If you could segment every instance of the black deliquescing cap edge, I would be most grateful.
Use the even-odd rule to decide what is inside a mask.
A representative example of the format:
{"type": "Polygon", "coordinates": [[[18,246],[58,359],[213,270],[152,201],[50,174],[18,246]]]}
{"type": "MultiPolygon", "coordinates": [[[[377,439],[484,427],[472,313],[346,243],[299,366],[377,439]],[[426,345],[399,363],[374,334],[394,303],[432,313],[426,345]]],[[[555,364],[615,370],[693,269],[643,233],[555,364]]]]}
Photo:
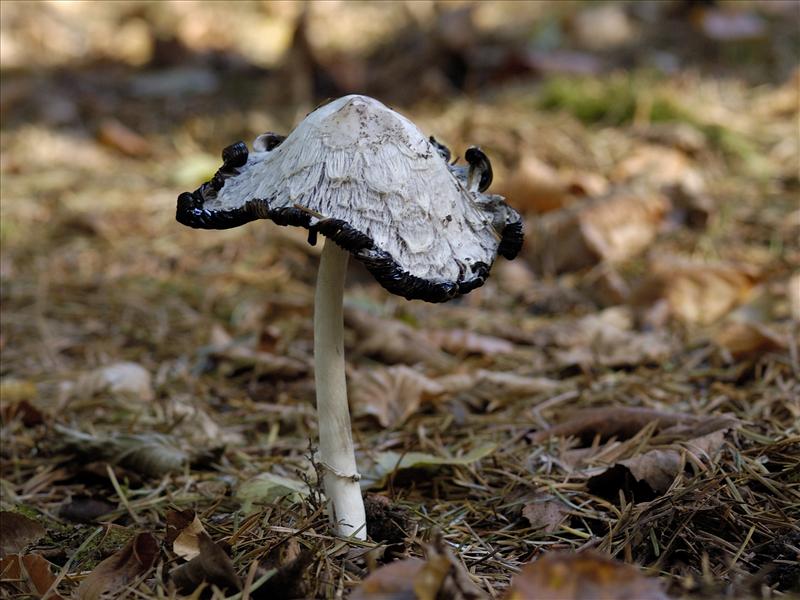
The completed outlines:
{"type": "MultiPolygon", "coordinates": [[[[385,289],[392,293],[410,300],[417,299],[434,303],[444,302],[465,294],[483,285],[489,276],[491,265],[481,262],[472,265],[470,277],[455,281],[432,281],[412,275],[398,264],[389,253],[379,248],[370,236],[356,229],[344,220],[332,218],[317,219],[310,212],[294,207],[270,208],[270,199],[251,199],[241,207],[225,210],[211,210],[204,207],[206,195],[214,195],[223,187],[225,179],[239,174],[237,168],[246,164],[247,148],[243,142],[238,142],[223,150],[224,163],[211,180],[203,184],[193,192],[182,192],[177,199],[176,220],[185,226],[202,229],[227,229],[237,227],[258,219],[269,219],[281,226],[299,226],[308,229],[310,241],[318,233],[332,240],[359,260],[385,289]]],[[[509,259],[514,258],[521,248],[523,236],[521,220],[509,224],[504,228],[497,253],[509,259]]]]}

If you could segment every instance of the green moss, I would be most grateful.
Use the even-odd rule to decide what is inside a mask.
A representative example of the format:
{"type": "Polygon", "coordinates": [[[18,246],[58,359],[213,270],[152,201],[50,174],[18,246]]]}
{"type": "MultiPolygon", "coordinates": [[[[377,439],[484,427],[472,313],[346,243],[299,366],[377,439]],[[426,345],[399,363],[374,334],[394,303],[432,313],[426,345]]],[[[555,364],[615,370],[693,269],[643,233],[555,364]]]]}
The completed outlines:
{"type": "Polygon", "coordinates": [[[659,79],[649,74],[636,74],[599,79],[587,77],[555,77],[547,81],[542,88],[537,105],[539,109],[566,111],[585,123],[619,126],[630,124],[637,115],[648,122],[681,122],[688,123],[704,133],[710,147],[724,155],[728,159],[740,161],[745,170],[752,175],[769,177],[770,170],[753,141],[741,134],[721,125],[704,122],[673,97],[672,93],[659,84],[659,79]]]}
{"type": "Polygon", "coordinates": [[[602,123],[613,125],[619,125],[630,123],[641,106],[647,106],[650,114],[645,116],[653,122],[689,120],[687,112],[664,92],[654,92],[656,81],[651,77],[614,76],[604,80],[585,77],[556,77],[546,82],[541,92],[539,104],[540,108],[547,110],[565,110],[587,124],[602,123]]]}

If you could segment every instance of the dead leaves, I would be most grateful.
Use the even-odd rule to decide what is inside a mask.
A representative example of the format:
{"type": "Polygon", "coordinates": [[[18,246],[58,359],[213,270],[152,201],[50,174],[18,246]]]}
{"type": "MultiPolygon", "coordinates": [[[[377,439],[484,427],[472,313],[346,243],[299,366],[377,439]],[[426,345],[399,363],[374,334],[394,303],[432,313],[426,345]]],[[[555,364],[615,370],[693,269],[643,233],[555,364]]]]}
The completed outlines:
{"type": "Polygon", "coordinates": [[[596,365],[608,367],[659,363],[666,359],[676,348],[675,343],[668,333],[662,330],[641,332],[634,330],[635,321],[632,311],[626,307],[612,307],[595,314],[591,314],[576,320],[557,322],[542,328],[537,334],[540,343],[557,346],[552,352],[557,364],[563,367],[575,365],[588,366],[596,365]]]}
{"type": "Polygon", "coordinates": [[[442,396],[446,390],[444,386],[406,366],[401,365],[387,368],[377,368],[353,372],[350,379],[351,387],[350,397],[354,407],[354,415],[371,415],[385,428],[400,426],[425,403],[442,396]]]}
{"type": "Polygon", "coordinates": [[[356,415],[368,415],[374,417],[383,428],[397,428],[404,424],[410,417],[429,404],[434,405],[448,398],[457,398],[477,403],[488,403],[487,411],[510,401],[524,399],[537,395],[552,392],[562,386],[558,381],[544,377],[531,377],[513,373],[480,369],[466,373],[460,373],[434,378],[422,374],[413,368],[400,365],[387,368],[373,367],[368,370],[352,371],[350,377],[350,399],[356,415]]]}
{"type": "Polygon", "coordinates": [[[241,590],[242,584],[227,553],[220,544],[214,542],[204,530],[197,534],[198,554],[188,562],[173,569],[170,573],[170,578],[180,592],[186,594],[192,593],[205,582],[227,592],[233,592],[241,590]]]}
{"type": "Polygon", "coordinates": [[[53,565],[41,556],[37,554],[29,554],[23,555],[11,554],[0,560],[0,581],[7,585],[12,585],[22,593],[26,592],[35,594],[35,596],[44,600],[61,600],[61,596],[55,591],[54,586],[56,579],[52,572],[53,565]],[[20,587],[28,589],[19,590],[20,587]]]}
{"type": "Polygon", "coordinates": [[[106,597],[110,594],[120,594],[124,589],[150,570],[159,556],[159,544],[156,538],[148,533],[139,533],[126,546],[100,563],[95,568],[81,583],[77,591],[77,599],[82,600],[99,600],[106,597]]]}
{"type": "Polygon", "coordinates": [[[562,453],[562,462],[578,469],[575,474],[583,473],[587,478],[586,484],[589,491],[611,501],[618,501],[620,489],[636,502],[663,495],[687,466],[696,472],[701,471],[714,462],[725,441],[726,434],[737,425],[737,420],[727,416],[698,416],[631,407],[619,408],[579,411],[564,423],[538,433],[531,437],[532,443],[539,443],[556,436],[574,436],[580,439],[581,448],[562,453]]]}
{"type": "Polygon", "coordinates": [[[7,511],[2,511],[0,514],[0,557],[22,552],[29,546],[43,537],[46,532],[43,526],[37,522],[19,513],[7,511]]]}
{"type": "Polygon", "coordinates": [[[420,452],[412,452],[402,453],[391,451],[378,452],[368,457],[368,464],[362,475],[362,487],[381,487],[389,477],[399,471],[409,469],[419,469],[434,470],[443,466],[469,465],[491,454],[497,447],[493,444],[487,444],[476,448],[458,457],[442,457],[420,452]]]}
{"type": "Polygon", "coordinates": [[[167,542],[172,542],[172,550],[178,556],[188,561],[194,558],[200,554],[199,543],[199,537],[201,533],[207,533],[199,518],[193,510],[188,509],[183,511],[171,511],[166,515],[167,529],[167,542]]]}
{"type": "Polygon", "coordinates": [[[252,339],[237,339],[228,334],[220,325],[212,329],[211,344],[202,351],[201,355],[217,363],[220,371],[223,375],[231,376],[242,369],[251,369],[259,375],[288,378],[295,378],[307,373],[309,369],[309,364],[306,360],[264,351],[257,347],[256,340],[252,339]]]}
{"type": "Polygon", "coordinates": [[[651,261],[648,270],[649,274],[639,285],[633,295],[633,304],[645,307],[652,307],[659,302],[664,302],[668,308],[670,315],[685,323],[707,325],[721,318],[748,298],[759,278],[758,274],[751,268],[729,264],[717,263],[707,263],[674,258],[659,258],[651,261]]]}
{"type": "Polygon", "coordinates": [[[529,523],[532,528],[543,531],[545,533],[551,533],[558,530],[559,526],[567,517],[567,507],[561,502],[545,498],[541,498],[523,505],[522,515],[529,523]]]}
{"type": "Polygon", "coordinates": [[[121,434],[104,435],[100,434],[91,434],[58,425],[54,428],[62,437],[62,442],[66,448],[84,457],[89,457],[93,460],[106,460],[114,464],[118,464],[144,475],[159,477],[167,473],[179,471],[192,462],[210,458],[211,450],[196,449],[192,451],[182,448],[177,440],[169,436],[154,433],[133,435],[121,434]]]}
{"type": "Polygon", "coordinates": [[[599,598],[606,600],[668,600],[668,596],[661,590],[657,580],[644,577],[637,567],[619,562],[597,552],[584,552],[579,554],[551,552],[524,566],[521,572],[515,577],[505,600],[593,600],[599,598]]]}
{"type": "Polygon", "coordinates": [[[622,261],[641,252],[655,239],[671,206],[669,199],[655,192],[643,193],[620,189],[607,197],[583,201],[558,212],[547,214],[536,225],[538,230],[531,237],[528,254],[531,260],[545,272],[558,273],[576,270],[595,265],[602,261],[613,263],[622,261]]]}
{"type": "Polygon", "coordinates": [[[364,579],[350,597],[353,600],[435,600],[439,598],[447,598],[451,600],[479,600],[487,597],[475,585],[461,563],[454,556],[441,540],[438,539],[426,549],[427,560],[411,558],[391,563],[378,569],[364,579]]]}
{"type": "Polygon", "coordinates": [[[716,345],[724,349],[735,359],[741,359],[748,356],[758,356],[765,352],[779,350],[785,350],[787,346],[786,340],[768,325],[752,321],[732,321],[722,325],[713,338],[716,345]]]}

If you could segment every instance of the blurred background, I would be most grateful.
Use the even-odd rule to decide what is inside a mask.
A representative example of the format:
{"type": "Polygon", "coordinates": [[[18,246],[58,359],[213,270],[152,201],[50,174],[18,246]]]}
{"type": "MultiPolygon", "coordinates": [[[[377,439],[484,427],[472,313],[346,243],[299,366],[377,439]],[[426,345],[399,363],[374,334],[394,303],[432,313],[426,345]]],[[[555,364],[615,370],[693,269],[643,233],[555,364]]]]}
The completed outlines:
{"type": "MultiPolygon", "coordinates": [[[[705,415],[732,412],[759,432],[739,446],[765,448],[797,433],[797,323],[800,319],[799,4],[788,0],[587,2],[207,2],[5,2],[0,3],[0,276],[2,308],[0,383],[5,407],[4,492],[55,513],[73,492],[114,499],[115,490],[68,465],[65,483],[32,489],[25,483],[62,465],[66,452],[36,425],[58,423],[95,432],[159,432],[193,448],[222,443],[215,470],[179,472],[187,491],[224,473],[229,486],[270,468],[289,476],[314,436],[311,317],[318,247],[307,246],[305,233],[259,221],[230,231],[192,231],[174,222],[176,196],[213,176],[224,146],[269,131],[285,134],[321,101],[353,92],[372,95],[406,115],[460,156],[469,145],[481,145],[494,163],[493,187],[526,216],[526,245],[516,262],[498,261],[486,286],[459,300],[435,306],[390,296],[354,260],[348,282],[347,350],[358,447],[456,454],[476,446],[475,432],[505,444],[506,470],[527,477],[537,469],[520,429],[547,427],[564,407],[623,404],[705,415]],[[545,379],[503,385],[486,372],[545,379]],[[397,365],[414,365],[421,383],[397,365]]],[[[678,559],[659,558],[659,568],[680,580],[710,544],[713,578],[735,578],[725,544],[687,540],[678,559]]],[[[488,588],[507,584],[511,566],[530,557],[531,549],[510,546],[475,567],[488,588]]],[[[779,536],[786,514],[777,508],[770,525],[732,530],[730,548],[779,536]]],[[[471,499],[484,509],[521,492],[511,480],[485,473],[486,495],[471,499]]],[[[437,489],[431,520],[447,514],[460,495],[437,489]]],[[[501,515],[474,517],[476,531],[494,532],[512,518],[501,515]]],[[[707,530],[721,536],[717,522],[695,522],[685,531],[707,530]]],[[[648,540],[640,541],[639,562],[653,564],[648,540]]],[[[460,545],[473,534],[454,526],[446,530],[460,545]]],[[[554,543],[577,547],[586,539],[565,534],[554,543]]],[[[748,558],[751,573],[774,553],[748,558]]],[[[66,548],[81,542],[75,531],[60,541],[66,548]]]]}

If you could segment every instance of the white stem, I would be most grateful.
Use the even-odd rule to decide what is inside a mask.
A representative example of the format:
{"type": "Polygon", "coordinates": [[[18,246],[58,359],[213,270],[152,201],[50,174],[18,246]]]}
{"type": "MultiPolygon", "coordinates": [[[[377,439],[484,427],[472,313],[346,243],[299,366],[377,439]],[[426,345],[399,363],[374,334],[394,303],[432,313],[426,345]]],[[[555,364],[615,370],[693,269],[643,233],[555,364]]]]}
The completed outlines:
{"type": "Polygon", "coordinates": [[[343,342],[343,301],[344,283],[349,253],[327,239],[323,248],[318,274],[315,299],[314,336],[315,375],[319,428],[319,459],[324,470],[324,489],[329,502],[329,512],[338,535],[366,539],[366,519],[353,446],[345,377],[345,366],[343,342]]]}

